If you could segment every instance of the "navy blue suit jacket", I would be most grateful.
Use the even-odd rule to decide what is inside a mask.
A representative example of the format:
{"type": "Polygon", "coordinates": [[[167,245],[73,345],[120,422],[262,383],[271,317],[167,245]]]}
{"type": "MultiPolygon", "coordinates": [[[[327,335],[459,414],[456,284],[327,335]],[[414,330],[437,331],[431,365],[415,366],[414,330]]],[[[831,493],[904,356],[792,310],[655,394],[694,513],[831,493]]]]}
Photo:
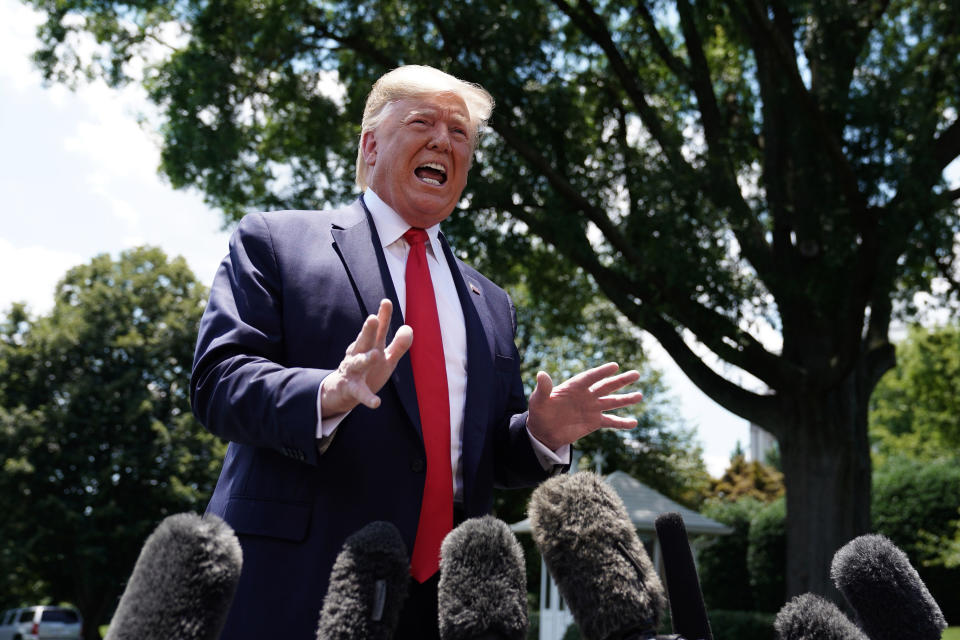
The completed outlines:
{"type": "MultiPolygon", "coordinates": [[[[405,355],[380,394],[381,406],[374,411],[359,405],[341,422],[328,449],[320,455],[316,447],[317,393],[321,380],[338,365],[368,314],[375,313],[382,298],[391,298],[395,309],[387,342],[402,324],[400,308],[372,220],[359,200],[347,208],[331,211],[289,211],[246,215],[231,238],[229,252],[217,272],[200,328],[191,383],[193,410],[207,429],[231,442],[209,508],[235,529],[243,547],[243,573],[222,638],[313,638],[330,570],[345,538],[372,520],[387,520],[397,526],[409,550],[413,549],[425,474],[425,454],[409,357],[405,355]]],[[[442,240],[460,298],[466,324],[468,384],[463,429],[463,502],[467,518],[490,512],[493,486],[531,486],[547,475],[535,457],[525,430],[526,406],[514,341],[514,311],[508,294],[453,256],[442,240]]]]}

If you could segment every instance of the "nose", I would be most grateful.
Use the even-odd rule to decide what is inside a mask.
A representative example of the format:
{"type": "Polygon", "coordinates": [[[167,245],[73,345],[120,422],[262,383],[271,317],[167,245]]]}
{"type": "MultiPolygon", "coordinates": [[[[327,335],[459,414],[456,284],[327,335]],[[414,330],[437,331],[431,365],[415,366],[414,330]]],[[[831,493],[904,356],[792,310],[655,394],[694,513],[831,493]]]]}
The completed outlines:
{"type": "Polygon", "coordinates": [[[428,144],[428,148],[440,151],[447,151],[450,147],[450,134],[446,126],[439,124],[433,128],[431,138],[428,144]]]}

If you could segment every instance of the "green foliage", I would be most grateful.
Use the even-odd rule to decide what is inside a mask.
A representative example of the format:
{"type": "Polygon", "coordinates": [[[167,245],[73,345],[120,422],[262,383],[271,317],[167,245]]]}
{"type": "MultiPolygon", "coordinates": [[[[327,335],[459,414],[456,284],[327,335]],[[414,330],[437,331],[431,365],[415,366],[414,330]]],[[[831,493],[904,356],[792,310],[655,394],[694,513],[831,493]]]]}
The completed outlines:
{"type": "Polygon", "coordinates": [[[703,545],[698,554],[698,569],[705,603],[709,611],[718,610],[749,611],[754,608],[750,584],[750,576],[747,565],[750,524],[756,514],[764,507],[764,503],[752,497],[744,497],[736,501],[708,500],[701,511],[704,515],[732,528],[733,532],[729,535],[712,537],[703,540],[703,545]]]}
{"type": "Polygon", "coordinates": [[[760,612],[733,610],[709,610],[708,615],[712,631],[715,638],[735,638],[739,640],[775,640],[775,631],[773,626],[774,614],[760,612]]]}
{"type": "Polygon", "coordinates": [[[764,502],[769,502],[783,495],[785,490],[783,482],[783,474],[770,465],[757,461],[747,461],[742,451],[733,455],[729,465],[720,478],[711,480],[710,487],[707,493],[707,498],[729,501],[738,501],[743,497],[748,496],[764,502]]]}
{"type": "Polygon", "coordinates": [[[232,220],[251,208],[314,207],[348,199],[362,102],[375,77],[400,63],[429,63],[486,86],[499,102],[462,203],[447,225],[458,249],[480,265],[495,265],[491,275],[551,301],[537,317],[559,321],[599,299],[608,300],[632,325],[649,331],[708,396],[792,444],[781,451],[791,492],[817,492],[830,508],[850,508],[849,531],[815,528],[816,514],[795,512],[791,548],[812,584],[796,585],[800,591],[827,586],[823,557],[808,558],[868,524],[867,473],[865,406],[872,388],[894,361],[887,333],[896,308],[911,316],[915,294],[924,290],[954,304],[959,193],[946,185],[942,171],[960,154],[960,13],[943,0],[836,3],[806,1],[749,3],[526,0],[467,0],[442,6],[423,0],[235,0],[229,3],[194,0],[25,0],[48,14],[36,60],[48,79],[69,81],[87,72],[123,84],[134,70],[161,111],[162,169],[175,186],[196,186],[232,220]],[[835,481],[801,471],[817,467],[798,458],[821,450],[854,471],[835,481]],[[714,358],[761,380],[765,393],[739,386],[710,366],[714,358]],[[768,349],[757,337],[763,323],[782,333],[782,348],[768,349]],[[92,35],[100,47],[85,59],[87,43],[80,35],[92,35]],[[932,280],[946,275],[946,293],[931,292],[932,280]]]}
{"type": "Polygon", "coordinates": [[[0,540],[4,540],[3,558],[42,582],[50,599],[74,602],[80,609],[91,634],[108,618],[145,538],[162,518],[173,513],[203,509],[217,475],[225,446],[201,428],[190,412],[187,384],[196,332],[206,293],[181,258],[170,260],[158,249],[138,248],[125,252],[115,261],[105,254],[70,270],[56,287],[54,307],[49,314],[33,319],[17,306],[8,314],[0,335],[0,444],[5,466],[0,478],[0,540]]]}
{"type": "Polygon", "coordinates": [[[747,564],[750,580],[750,584],[755,610],[773,613],[777,612],[786,601],[786,502],[783,497],[763,507],[757,512],[751,522],[748,539],[747,564]]]}
{"type": "Polygon", "coordinates": [[[699,574],[707,609],[735,612],[754,611],[776,613],[786,600],[786,515],[784,497],[767,504],[749,495],[735,501],[709,500],[702,511],[705,515],[733,528],[732,534],[705,539],[698,555],[699,574]]]}
{"type": "Polygon", "coordinates": [[[947,453],[960,451],[960,326],[951,325],[929,329],[918,326],[912,327],[906,339],[897,346],[897,365],[881,379],[870,401],[870,431],[877,463],[890,456],[908,456],[923,460],[938,459],[947,453]]]}
{"type": "Polygon", "coordinates": [[[875,531],[888,537],[907,554],[942,609],[947,620],[960,620],[960,596],[956,589],[960,574],[960,569],[943,566],[941,553],[946,550],[949,554],[949,545],[930,544],[930,540],[951,540],[956,534],[956,523],[960,501],[960,469],[955,460],[923,461],[900,458],[890,460],[875,472],[873,488],[873,523],[875,531]]]}

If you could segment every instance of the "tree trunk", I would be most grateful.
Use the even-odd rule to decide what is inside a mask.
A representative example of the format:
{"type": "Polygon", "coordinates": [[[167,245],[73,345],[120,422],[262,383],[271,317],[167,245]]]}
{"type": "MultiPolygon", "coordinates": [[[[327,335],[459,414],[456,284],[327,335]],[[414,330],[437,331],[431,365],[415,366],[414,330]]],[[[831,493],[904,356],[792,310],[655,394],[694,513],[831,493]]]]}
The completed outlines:
{"type": "Polygon", "coordinates": [[[796,395],[784,395],[784,422],[778,430],[786,489],[787,513],[787,599],[808,592],[822,595],[842,605],[842,599],[829,577],[830,565],[836,551],[853,538],[870,530],[871,467],[867,427],[867,403],[873,386],[863,367],[857,367],[838,386],[829,389],[797,390],[796,395]]]}

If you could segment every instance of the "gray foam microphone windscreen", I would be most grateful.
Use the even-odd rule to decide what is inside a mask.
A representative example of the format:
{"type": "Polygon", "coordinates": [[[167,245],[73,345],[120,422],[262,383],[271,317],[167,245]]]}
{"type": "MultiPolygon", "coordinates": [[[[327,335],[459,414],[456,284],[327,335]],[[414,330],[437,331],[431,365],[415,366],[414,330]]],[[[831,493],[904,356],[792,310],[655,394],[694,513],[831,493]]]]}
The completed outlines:
{"type": "Polygon", "coordinates": [[[399,532],[393,524],[377,520],[365,526],[347,538],[334,564],[320,615],[317,633],[317,640],[390,640],[397,625],[409,582],[409,555],[399,532]]]}
{"type": "Polygon", "coordinates": [[[438,599],[440,636],[442,640],[472,640],[478,638],[495,638],[505,640],[523,640],[526,636],[528,621],[526,595],[526,577],[523,553],[518,541],[505,523],[491,516],[467,520],[448,534],[442,543],[438,599]]]}
{"type": "Polygon", "coordinates": [[[872,640],[900,640],[907,637],[917,640],[939,640],[946,623],[942,612],[904,552],[883,535],[870,534],[858,537],[846,544],[835,554],[831,567],[831,578],[856,613],[858,624],[872,640]]]}
{"type": "Polygon", "coordinates": [[[191,512],[166,517],[145,542],[109,627],[105,640],[215,640],[223,628],[241,573],[242,551],[234,532],[225,522],[211,514],[201,517],[191,512]]]}
{"type": "Polygon", "coordinates": [[[598,475],[590,472],[579,472],[571,475],[556,476],[541,484],[532,494],[528,510],[533,537],[551,574],[584,636],[592,640],[604,640],[627,633],[654,633],[666,603],[663,588],[620,498],[598,475]]]}
{"type": "Polygon", "coordinates": [[[866,636],[832,603],[818,596],[809,593],[797,597],[785,604],[775,618],[774,627],[779,640],[867,640],[866,636]]]}

